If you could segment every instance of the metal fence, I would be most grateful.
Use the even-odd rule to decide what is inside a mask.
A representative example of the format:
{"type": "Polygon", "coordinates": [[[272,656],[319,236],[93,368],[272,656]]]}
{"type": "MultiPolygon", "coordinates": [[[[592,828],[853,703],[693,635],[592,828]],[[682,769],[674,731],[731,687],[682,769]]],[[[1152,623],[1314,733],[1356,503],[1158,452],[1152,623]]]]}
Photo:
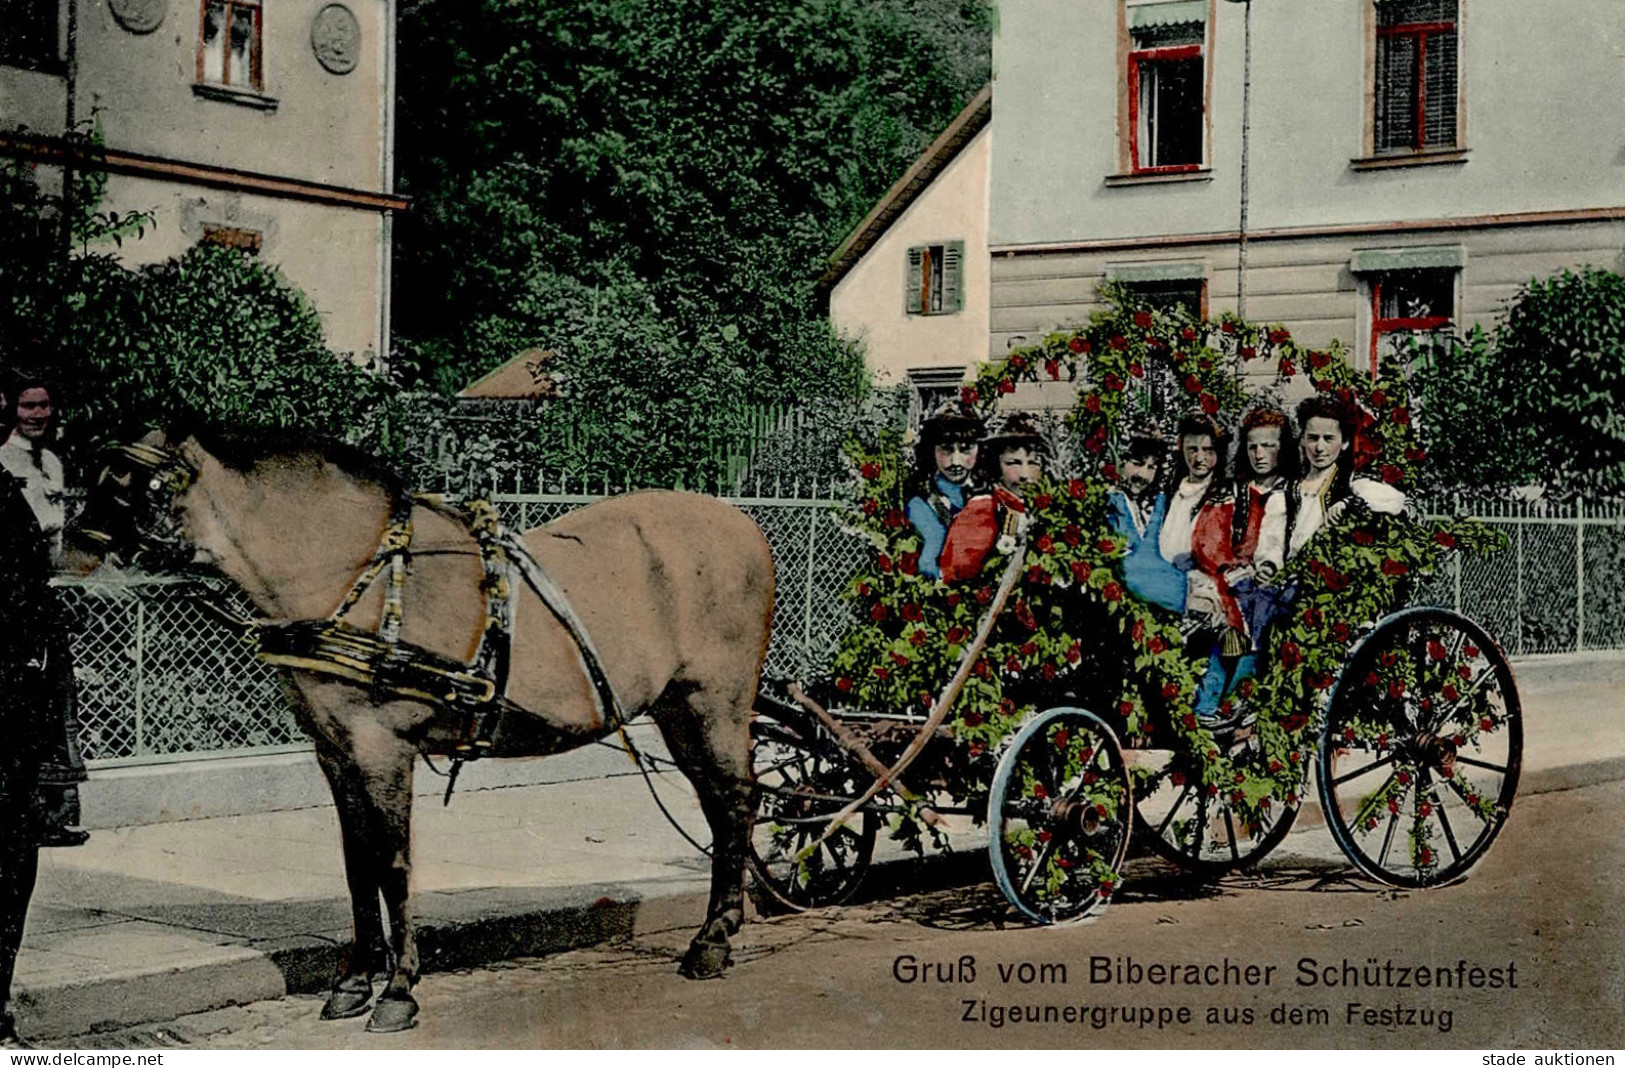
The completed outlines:
{"type": "MultiPolygon", "coordinates": [[[[262,663],[199,603],[197,584],[168,577],[138,577],[114,581],[63,581],[63,594],[78,623],[75,648],[84,753],[99,763],[139,763],[285,749],[303,743],[275,670],[262,663]]],[[[1470,513],[1434,506],[1432,514],[1470,514],[1507,532],[1509,548],[1486,559],[1452,559],[1423,585],[1417,600],[1457,608],[1483,623],[1513,656],[1625,647],[1625,513],[1618,508],[1479,505],[1470,513]]],[[[842,529],[832,494],[776,496],[773,487],[761,487],[758,496],[730,498],[761,526],[772,548],[778,575],[777,603],[766,671],[776,677],[811,676],[828,663],[852,617],[840,592],[865,559],[866,544],[842,529]]],[[[603,496],[576,486],[577,492],[498,492],[491,495],[505,523],[521,530],[541,525],[603,496]]]]}

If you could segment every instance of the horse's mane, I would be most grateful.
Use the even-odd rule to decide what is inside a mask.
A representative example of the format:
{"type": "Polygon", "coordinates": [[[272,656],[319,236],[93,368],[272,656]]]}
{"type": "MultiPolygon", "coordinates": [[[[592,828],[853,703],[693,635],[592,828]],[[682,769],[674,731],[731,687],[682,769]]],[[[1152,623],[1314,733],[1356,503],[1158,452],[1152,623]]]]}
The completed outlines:
{"type": "Polygon", "coordinates": [[[217,428],[190,427],[169,433],[173,441],[192,436],[225,467],[241,472],[249,472],[269,462],[291,462],[312,461],[329,463],[358,480],[376,485],[394,499],[407,495],[409,488],[400,473],[383,459],[357,446],[312,432],[293,430],[222,430],[217,428]]]}

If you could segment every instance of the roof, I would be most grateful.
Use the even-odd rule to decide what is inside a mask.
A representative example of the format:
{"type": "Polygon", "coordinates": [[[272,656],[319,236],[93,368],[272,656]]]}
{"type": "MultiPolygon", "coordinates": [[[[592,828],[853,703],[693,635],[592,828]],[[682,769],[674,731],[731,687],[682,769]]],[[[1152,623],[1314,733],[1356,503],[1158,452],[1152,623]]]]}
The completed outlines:
{"type": "Polygon", "coordinates": [[[881,238],[891,225],[929,186],[971,140],[992,120],[992,83],[982,88],[851,232],[833,254],[816,287],[818,293],[827,294],[881,238]]]}
{"type": "Polygon", "coordinates": [[[556,387],[554,381],[543,371],[556,352],[532,348],[525,350],[464,388],[457,396],[463,398],[536,400],[552,396],[556,387]]]}

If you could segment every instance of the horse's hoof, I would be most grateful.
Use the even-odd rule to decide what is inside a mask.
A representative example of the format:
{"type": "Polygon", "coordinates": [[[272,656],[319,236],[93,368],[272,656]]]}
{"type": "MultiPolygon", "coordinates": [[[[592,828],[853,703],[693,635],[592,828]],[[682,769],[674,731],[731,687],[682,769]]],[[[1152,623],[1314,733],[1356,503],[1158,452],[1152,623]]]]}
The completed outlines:
{"type": "Polygon", "coordinates": [[[331,992],[321,1012],[321,1020],[337,1020],[353,1018],[365,1012],[372,1001],[373,990],[371,980],[365,975],[352,975],[340,979],[331,992]]]}
{"type": "Polygon", "coordinates": [[[679,974],[688,979],[711,979],[720,977],[731,962],[731,949],[727,943],[695,942],[690,945],[679,968],[679,974]]]}
{"type": "Polygon", "coordinates": [[[407,1030],[416,1026],[416,1018],[419,1008],[415,999],[408,995],[400,997],[381,997],[374,1008],[365,1029],[369,1033],[387,1033],[407,1030]]]}

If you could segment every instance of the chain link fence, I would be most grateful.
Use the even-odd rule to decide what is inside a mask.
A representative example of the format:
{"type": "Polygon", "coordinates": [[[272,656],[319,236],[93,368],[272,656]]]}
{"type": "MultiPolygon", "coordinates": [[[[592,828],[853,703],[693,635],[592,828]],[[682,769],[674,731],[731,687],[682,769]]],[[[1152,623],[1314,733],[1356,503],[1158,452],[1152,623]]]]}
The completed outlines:
{"type": "MultiPolygon", "coordinates": [[[[100,766],[275,751],[304,744],[276,670],[264,664],[201,604],[198,582],[139,575],[115,581],[59,580],[60,591],[76,623],[75,656],[80,700],[81,740],[86,757],[100,766]]],[[[1617,508],[1478,506],[1466,513],[1434,504],[1429,514],[1470,514],[1507,532],[1508,550],[1485,559],[1451,559],[1419,589],[1417,601],[1456,608],[1481,622],[1513,656],[1625,647],[1625,513],[1617,508]]],[[[774,496],[769,486],[762,496],[728,498],[753,518],[767,536],[777,567],[777,602],[765,672],[770,678],[815,677],[828,665],[853,616],[841,593],[866,557],[866,544],[842,528],[836,496],[774,496]]],[[[505,523],[520,530],[542,525],[603,496],[584,487],[558,492],[497,492],[490,496],[505,523]]],[[[253,614],[235,591],[225,592],[244,615],[253,614]]]]}

